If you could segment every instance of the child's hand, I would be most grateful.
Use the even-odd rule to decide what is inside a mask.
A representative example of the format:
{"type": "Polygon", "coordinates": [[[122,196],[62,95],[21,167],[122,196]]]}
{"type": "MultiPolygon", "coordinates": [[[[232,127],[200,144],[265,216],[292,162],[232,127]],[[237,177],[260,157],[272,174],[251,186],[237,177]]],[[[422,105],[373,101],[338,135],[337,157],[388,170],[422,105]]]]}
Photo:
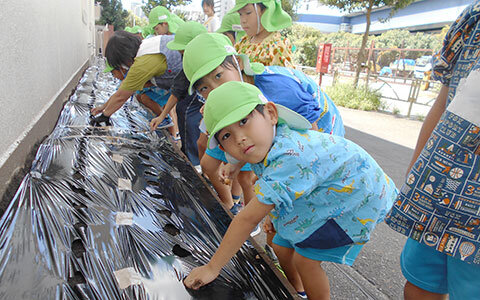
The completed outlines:
{"type": "Polygon", "coordinates": [[[237,165],[222,162],[218,168],[218,172],[219,178],[222,183],[227,185],[231,185],[233,180],[238,174],[241,168],[237,165]]]}
{"type": "Polygon", "coordinates": [[[152,131],[156,130],[156,129],[161,123],[165,119],[160,116],[157,117],[151,120],[150,125],[150,130],[152,131]]]}
{"type": "Polygon", "coordinates": [[[212,269],[208,264],[203,266],[193,269],[190,273],[184,280],[184,285],[188,288],[196,290],[205,285],[211,282],[217,278],[219,274],[219,270],[212,269]]]}
{"type": "Polygon", "coordinates": [[[95,107],[91,109],[91,115],[95,116],[103,112],[105,108],[104,106],[106,105],[101,105],[96,107],[95,107]]]}
{"type": "Polygon", "coordinates": [[[263,229],[265,233],[274,233],[276,232],[272,223],[269,216],[267,216],[263,224],[263,229]]]}

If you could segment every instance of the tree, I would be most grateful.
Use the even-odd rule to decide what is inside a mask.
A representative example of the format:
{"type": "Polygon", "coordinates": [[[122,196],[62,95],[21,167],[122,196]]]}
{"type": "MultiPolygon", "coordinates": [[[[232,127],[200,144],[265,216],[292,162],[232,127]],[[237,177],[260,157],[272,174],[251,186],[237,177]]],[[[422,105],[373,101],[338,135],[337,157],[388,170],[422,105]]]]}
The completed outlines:
{"type": "Polygon", "coordinates": [[[290,15],[293,21],[296,21],[298,17],[297,13],[296,12],[297,6],[300,1],[298,0],[281,0],[282,9],[290,15]]]}
{"type": "Polygon", "coordinates": [[[392,7],[391,8],[390,18],[398,10],[407,6],[415,0],[367,0],[363,1],[353,0],[318,0],[319,2],[328,6],[336,7],[343,11],[347,11],[350,12],[354,10],[366,10],[366,29],[362,39],[362,42],[358,56],[357,63],[356,72],[354,80],[354,86],[357,86],[362,65],[365,61],[366,57],[366,52],[365,50],[368,38],[371,22],[371,18],[370,20],[372,10],[376,7],[388,6],[392,7]]]}
{"type": "Polygon", "coordinates": [[[144,26],[148,24],[148,19],[144,18],[141,18],[135,15],[134,15],[132,11],[128,11],[128,15],[126,19],[125,20],[125,26],[133,27],[135,25],[143,27],[144,26]],[[133,24],[133,20],[135,20],[135,24],[133,24]]]}
{"type": "Polygon", "coordinates": [[[172,11],[171,8],[174,7],[182,5],[187,5],[191,3],[191,0],[147,0],[145,5],[143,8],[144,13],[148,16],[151,10],[157,6],[163,6],[172,11]]]}
{"type": "Polygon", "coordinates": [[[109,24],[114,25],[114,30],[122,30],[125,26],[125,19],[128,15],[127,11],[123,9],[122,4],[120,0],[100,0],[100,4],[102,8],[101,17],[98,23],[102,25],[109,24]]]}

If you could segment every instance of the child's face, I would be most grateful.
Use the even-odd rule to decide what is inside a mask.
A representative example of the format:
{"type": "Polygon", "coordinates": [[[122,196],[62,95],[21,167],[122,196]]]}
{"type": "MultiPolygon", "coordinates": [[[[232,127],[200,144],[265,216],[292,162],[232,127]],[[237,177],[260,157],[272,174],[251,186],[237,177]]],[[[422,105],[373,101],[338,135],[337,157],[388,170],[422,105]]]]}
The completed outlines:
{"type": "Polygon", "coordinates": [[[119,69],[115,69],[111,71],[113,76],[117,79],[123,81],[125,77],[126,71],[124,68],[120,67],[119,69]]]}
{"type": "Polygon", "coordinates": [[[214,11],[213,8],[205,4],[202,7],[205,14],[206,15],[210,17],[210,16],[214,15],[214,11]]]}
{"type": "MultiPolygon", "coordinates": [[[[257,7],[258,19],[257,21],[257,14],[255,13],[255,9],[253,4],[248,4],[238,11],[239,15],[240,15],[241,25],[243,29],[249,37],[251,37],[257,35],[258,25],[258,21],[259,19],[260,20],[263,13],[262,9],[258,6],[257,7]]],[[[263,31],[263,27],[260,23],[260,32],[263,31]]]]}
{"type": "Polygon", "coordinates": [[[273,141],[274,135],[273,126],[277,124],[278,116],[276,108],[274,104],[270,102],[264,106],[263,114],[254,109],[249,115],[237,122],[224,128],[217,133],[217,138],[223,149],[235,158],[240,161],[251,163],[257,163],[263,161],[270,149],[273,141]]]}
{"type": "Polygon", "coordinates": [[[211,91],[218,87],[224,83],[231,81],[241,81],[240,75],[237,69],[233,65],[231,68],[227,68],[220,65],[220,66],[215,69],[207,75],[201,78],[201,81],[196,90],[206,99],[211,91]]]}
{"type": "Polygon", "coordinates": [[[168,23],[164,22],[165,23],[160,23],[155,26],[154,29],[156,35],[165,35],[169,32],[169,28],[168,23]]]}

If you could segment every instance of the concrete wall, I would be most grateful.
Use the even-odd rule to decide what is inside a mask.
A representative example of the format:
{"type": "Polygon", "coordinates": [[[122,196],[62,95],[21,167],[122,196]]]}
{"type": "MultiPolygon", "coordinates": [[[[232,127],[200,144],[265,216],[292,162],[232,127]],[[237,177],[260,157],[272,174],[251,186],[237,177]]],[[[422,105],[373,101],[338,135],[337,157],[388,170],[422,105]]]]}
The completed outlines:
{"type": "Polygon", "coordinates": [[[86,66],[95,49],[94,40],[95,29],[94,20],[94,0],[2,0],[0,4],[0,51],[1,55],[0,84],[0,196],[3,191],[10,176],[25,163],[24,159],[33,145],[50,132],[63,102],[76,82],[78,76],[86,66]]]}

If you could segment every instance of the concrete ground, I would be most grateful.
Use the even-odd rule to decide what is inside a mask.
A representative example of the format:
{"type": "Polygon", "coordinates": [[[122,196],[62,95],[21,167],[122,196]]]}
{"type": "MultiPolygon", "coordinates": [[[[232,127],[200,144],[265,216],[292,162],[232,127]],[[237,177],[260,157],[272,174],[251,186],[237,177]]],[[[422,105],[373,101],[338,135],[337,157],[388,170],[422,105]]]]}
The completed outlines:
{"type": "MultiPolygon", "coordinates": [[[[329,277],[330,281],[332,299],[403,299],[403,286],[405,282],[400,270],[399,257],[406,238],[390,229],[385,223],[378,225],[371,237],[371,241],[366,244],[352,267],[330,263],[322,263],[329,277]]],[[[396,117],[392,115],[374,112],[366,112],[343,108],[339,107],[346,129],[346,137],[361,146],[374,157],[380,165],[399,187],[403,184],[405,173],[411,158],[422,123],[418,121],[396,117]]],[[[265,245],[265,236],[263,233],[254,238],[260,245],[265,245]]]]}

